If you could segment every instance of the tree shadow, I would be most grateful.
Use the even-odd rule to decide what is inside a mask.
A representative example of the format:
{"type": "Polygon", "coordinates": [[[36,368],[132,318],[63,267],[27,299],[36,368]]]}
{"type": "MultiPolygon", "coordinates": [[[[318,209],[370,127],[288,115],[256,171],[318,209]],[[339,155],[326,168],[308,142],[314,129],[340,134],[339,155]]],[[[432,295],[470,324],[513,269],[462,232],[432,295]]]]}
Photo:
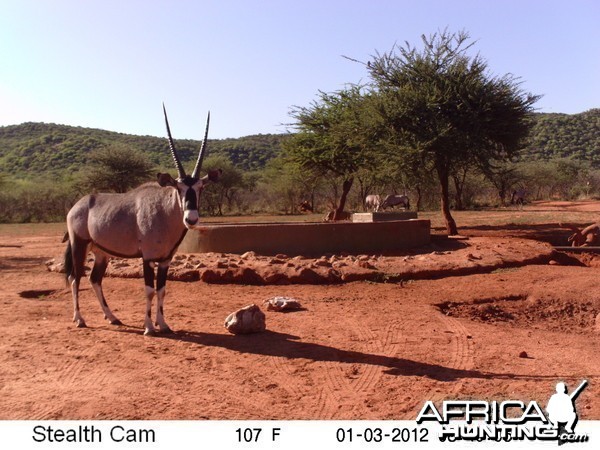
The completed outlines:
{"type": "MultiPolygon", "coordinates": [[[[305,359],[317,362],[337,362],[343,364],[365,364],[379,366],[387,369],[383,373],[396,376],[414,376],[427,377],[437,381],[450,382],[465,378],[486,379],[553,380],[566,376],[557,374],[547,375],[521,375],[510,373],[498,373],[446,367],[441,365],[415,361],[409,359],[345,350],[321,344],[302,342],[298,336],[273,331],[244,335],[234,335],[196,332],[181,330],[174,333],[158,335],[152,339],[166,339],[212,347],[218,347],[236,352],[291,359],[305,359]]],[[[115,331],[130,333],[142,334],[143,330],[120,327],[115,331]]]]}
{"type": "Polygon", "coordinates": [[[507,237],[507,236],[520,238],[537,240],[555,245],[568,245],[567,240],[568,236],[573,233],[569,229],[557,223],[548,223],[544,224],[514,224],[492,225],[484,225],[460,227],[460,231],[464,232],[470,236],[494,236],[507,237]]]}
{"type": "Polygon", "coordinates": [[[0,269],[5,270],[10,270],[15,269],[20,270],[32,268],[36,268],[43,264],[48,258],[46,257],[31,257],[9,256],[4,256],[0,262],[0,269]]]}
{"type": "Polygon", "coordinates": [[[431,234],[431,241],[429,244],[419,247],[402,250],[379,252],[383,256],[397,257],[401,256],[414,255],[428,254],[434,251],[457,251],[468,247],[468,243],[457,239],[451,239],[446,235],[441,235],[431,234]]]}

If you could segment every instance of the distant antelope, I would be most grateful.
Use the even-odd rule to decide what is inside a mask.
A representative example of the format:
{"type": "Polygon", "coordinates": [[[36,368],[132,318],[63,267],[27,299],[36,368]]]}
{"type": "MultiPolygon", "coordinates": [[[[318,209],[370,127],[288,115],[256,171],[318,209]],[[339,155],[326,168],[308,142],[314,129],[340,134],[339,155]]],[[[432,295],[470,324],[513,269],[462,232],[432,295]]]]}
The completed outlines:
{"type": "Polygon", "coordinates": [[[313,208],[311,204],[308,200],[304,200],[298,205],[298,209],[302,212],[313,212],[313,208]]]}
{"type": "Polygon", "coordinates": [[[513,190],[512,194],[511,195],[511,204],[514,204],[521,209],[522,209],[525,202],[525,198],[526,192],[524,189],[520,189],[516,190],[513,190]]]}
{"type": "Polygon", "coordinates": [[[372,211],[376,212],[379,210],[381,203],[381,196],[379,195],[367,195],[365,199],[365,208],[372,211]]]}
{"type": "Polygon", "coordinates": [[[206,151],[210,114],[207,118],[205,133],[196,164],[191,176],[186,175],[177,153],[171,134],[166,112],[163,104],[163,110],[171,154],[178,172],[178,178],[174,179],[167,173],[158,173],[156,182],[147,183],[129,192],[120,194],[107,193],[91,194],[82,198],[72,207],[67,216],[68,242],[65,254],[65,269],[67,280],[71,285],[74,307],[73,321],[80,327],[87,327],[79,308],[79,283],[85,272],[84,265],[88,250],[94,254],[95,260],[90,276],[91,285],[100,303],[106,319],[112,324],[122,324],[109,308],[103,293],[101,283],[111,256],[126,258],[142,258],[144,279],[146,288],[145,335],[152,335],[156,332],[151,316],[152,303],[155,293],[157,297],[156,323],[159,332],[167,333],[172,331],[165,321],[163,307],[167,274],[170,262],[187,231],[196,227],[199,219],[198,211],[200,194],[207,183],[218,179],[222,171],[211,171],[202,178],[198,177],[206,151]],[[158,265],[155,287],[154,264],[158,265]]]}
{"type": "Polygon", "coordinates": [[[404,195],[390,194],[392,195],[387,195],[383,202],[382,202],[379,209],[385,209],[389,207],[392,208],[395,206],[401,205],[406,210],[410,209],[410,201],[408,196],[404,195]]]}

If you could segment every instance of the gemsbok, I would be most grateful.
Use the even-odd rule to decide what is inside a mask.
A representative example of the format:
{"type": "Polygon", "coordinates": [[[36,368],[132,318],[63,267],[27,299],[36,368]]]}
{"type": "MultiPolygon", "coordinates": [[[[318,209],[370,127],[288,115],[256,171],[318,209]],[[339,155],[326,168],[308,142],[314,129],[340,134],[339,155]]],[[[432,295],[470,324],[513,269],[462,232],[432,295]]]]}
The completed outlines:
{"type": "Polygon", "coordinates": [[[521,189],[513,190],[511,197],[510,203],[516,205],[519,209],[523,209],[523,205],[525,204],[525,200],[526,192],[524,189],[520,188],[521,189]]]}
{"type": "Polygon", "coordinates": [[[374,212],[378,212],[381,204],[381,196],[379,195],[367,195],[365,199],[365,208],[374,212]]]}
{"type": "Polygon", "coordinates": [[[172,332],[165,321],[163,308],[168,268],[172,258],[188,230],[198,226],[199,216],[198,210],[200,194],[209,181],[217,181],[222,170],[213,170],[200,179],[199,175],[206,152],[210,113],[207,118],[205,134],[192,176],[186,174],[176,150],[171,133],[164,104],[163,109],[170,151],[178,173],[177,180],[165,173],[158,173],[156,182],[146,183],[126,193],[102,193],[86,195],[73,206],[67,216],[68,242],[65,254],[65,274],[71,287],[74,310],[73,321],[80,327],[87,327],[79,308],[79,287],[81,277],[85,275],[84,265],[89,250],[94,254],[95,260],[89,279],[107,320],[114,325],[122,324],[108,306],[102,290],[102,280],[111,257],[130,258],[142,258],[146,298],[144,334],[153,336],[156,332],[155,323],[161,333],[172,332]],[[153,299],[156,294],[157,299],[156,322],[152,321],[151,314],[153,299]],[[157,266],[155,288],[155,266],[157,266]]]}
{"type": "Polygon", "coordinates": [[[379,209],[384,210],[389,207],[390,208],[400,205],[406,210],[410,209],[410,201],[407,195],[390,194],[392,195],[387,195],[383,201],[380,205],[379,209]]]}

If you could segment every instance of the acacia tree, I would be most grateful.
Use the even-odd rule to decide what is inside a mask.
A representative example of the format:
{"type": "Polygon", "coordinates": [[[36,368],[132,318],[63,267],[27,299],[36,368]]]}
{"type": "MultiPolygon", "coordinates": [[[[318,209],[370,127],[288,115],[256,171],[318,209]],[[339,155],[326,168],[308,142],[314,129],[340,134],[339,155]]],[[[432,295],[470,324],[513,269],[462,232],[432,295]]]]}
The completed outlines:
{"type": "Polygon", "coordinates": [[[285,145],[288,157],[302,167],[319,171],[322,175],[332,175],[342,179],[342,188],[339,202],[335,210],[334,220],[340,219],[344,210],[348,194],[354,182],[357,172],[362,168],[372,168],[375,162],[373,158],[375,139],[369,135],[370,125],[370,114],[366,113],[368,96],[363,95],[360,86],[355,85],[333,93],[320,92],[320,98],[307,107],[295,107],[290,113],[296,121],[295,127],[299,130],[285,145]]]}
{"type": "Polygon", "coordinates": [[[280,155],[267,163],[261,174],[261,183],[265,196],[270,203],[271,208],[275,207],[283,211],[287,214],[297,214],[299,204],[305,200],[309,202],[313,211],[315,208],[315,197],[320,185],[319,180],[320,176],[312,171],[304,169],[297,164],[288,160],[280,155]]]}
{"type": "Polygon", "coordinates": [[[417,153],[424,164],[430,164],[437,175],[440,187],[441,207],[448,234],[457,234],[458,230],[450,211],[449,190],[449,178],[458,168],[473,164],[483,170],[489,166],[491,160],[501,160],[512,156],[524,146],[529,129],[532,106],[539,97],[522,91],[519,80],[511,75],[496,77],[488,75],[487,63],[478,55],[472,58],[467,54],[472,45],[467,32],[451,33],[445,31],[422,37],[424,48],[418,49],[407,43],[403,46],[394,46],[389,53],[376,54],[367,66],[379,99],[378,111],[389,132],[389,138],[398,145],[398,151],[408,148],[417,153]]]}
{"type": "Polygon", "coordinates": [[[507,198],[510,191],[520,183],[524,183],[524,177],[516,164],[510,161],[502,161],[492,167],[486,172],[484,174],[487,180],[490,181],[497,191],[501,207],[502,206],[506,206],[507,198]]]}
{"type": "Polygon", "coordinates": [[[394,187],[394,192],[398,191],[398,182],[403,188],[410,187],[414,192],[416,198],[414,202],[416,211],[421,211],[423,208],[423,197],[424,191],[431,191],[435,185],[435,179],[432,175],[431,164],[421,158],[420,154],[412,149],[402,148],[401,152],[390,150],[391,170],[391,174],[387,176],[389,180],[388,184],[394,187]]]}
{"type": "Polygon", "coordinates": [[[137,186],[143,182],[152,180],[155,176],[154,166],[148,159],[146,155],[128,146],[120,144],[114,144],[96,151],[90,154],[90,163],[89,167],[85,172],[83,183],[84,188],[99,191],[110,191],[120,193],[125,192],[132,188],[137,186]]]}
{"type": "Polygon", "coordinates": [[[201,207],[212,215],[223,216],[223,208],[226,202],[229,212],[231,209],[236,197],[240,191],[246,188],[242,171],[235,167],[229,159],[223,155],[213,155],[207,157],[203,164],[203,168],[207,171],[221,169],[222,173],[218,183],[209,184],[207,188],[203,193],[203,200],[201,207]]]}

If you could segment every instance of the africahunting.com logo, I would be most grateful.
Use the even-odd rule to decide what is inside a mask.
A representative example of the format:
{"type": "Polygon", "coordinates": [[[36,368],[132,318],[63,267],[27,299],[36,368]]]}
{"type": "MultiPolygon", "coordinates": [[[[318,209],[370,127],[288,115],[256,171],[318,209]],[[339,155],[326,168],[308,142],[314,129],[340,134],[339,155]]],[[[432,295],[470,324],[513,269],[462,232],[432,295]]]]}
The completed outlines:
{"type": "Polygon", "coordinates": [[[575,390],[569,394],[566,384],[562,382],[556,383],[556,392],[549,399],[545,412],[536,401],[530,401],[527,405],[523,401],[513,400],[502,401],[454,400],[444,400],[440,411],[432,401],[427,401],[422,408],[416,420],[417,424],[428,422],[437,422],[443,426],[439,436],[440,441],[456,441],[460,440],[483,441],[543,440],[548,441],[557,440],[559,445],[569,442],[587,442],[590,437],[586,434],[576,434],[575,429],[578,419],[575,401],[589,382],[583,380],[575,390]]]}

